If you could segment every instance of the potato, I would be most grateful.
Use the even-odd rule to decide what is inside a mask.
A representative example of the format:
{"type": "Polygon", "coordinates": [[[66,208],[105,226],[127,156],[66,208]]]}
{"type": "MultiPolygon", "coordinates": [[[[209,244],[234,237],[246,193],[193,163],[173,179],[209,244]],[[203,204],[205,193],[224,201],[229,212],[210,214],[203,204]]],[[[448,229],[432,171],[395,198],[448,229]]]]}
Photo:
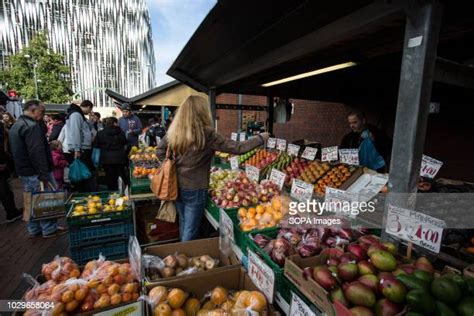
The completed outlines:
{"type": "Polygon", "coordinates": [[[179,267],[186,269],[188,266],[189,262],[188,257],[184,254],[178,254],[176,257],[176,258],[178,262],[179,267]]]}
{"type": "Polygon", "coordinates": [[[178,261],[174,255],[168,255],[163,261],[167,268],[168,267],[174,269],[178,266],[178,261]]]}
{"type": "Polygon", "coordinates": [[[175,271],[174,269],[169,267],[166,267],[160,270],[160,275],[161,273],[162,278],[167,278],[175,276],[175,271]]]}
{"type": "Polygon", "coordinates": [[[206,261],[205,265],[206,269],[207,270],[211,270],[217,267],[217,261],[213,259],[206,261]]]}

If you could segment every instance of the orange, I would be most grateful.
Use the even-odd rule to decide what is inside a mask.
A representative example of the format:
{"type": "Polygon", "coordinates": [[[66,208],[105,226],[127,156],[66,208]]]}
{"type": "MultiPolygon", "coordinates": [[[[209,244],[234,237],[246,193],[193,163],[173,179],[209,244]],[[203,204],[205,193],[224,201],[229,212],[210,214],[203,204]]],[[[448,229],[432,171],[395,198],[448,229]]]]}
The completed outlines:
{"type": "Polygon", "coordinates": [[[246,209],[242,207],[243,208],[239,208],[238,213],[240,217],[245,217],[247,212],[247,211],[246,209]]]}
{"type": "Polygon", "coordinates": [[[177,309],[181,307],[184,303],[187,297],[186,293],[183,290],[175,288],[169,292],[168,297],[168,302],[169,306],[173,309],[177,309]]]}
{"type": "Polygon", "coordinates": [[[259,205],[256,207],[256,212],[259,214],[265,213],[263,212],[265,211],[263,206],[259,205]]]}
{"type": "Polygon", "coordinates": [[[276,210],[280,210],[282,205],[281,206],[281,202],[280,199],[276,198],[275,197],[272,201],[272,207],[276,210]]]}
{"type": "Polygon", "coordinates": [[[257,291],[252,291],[248,298],[247,299],[247,307],[253,311],[258,312],[258,313],[262,311],[266,308],[267,302],[265,297],[261,292],[257,291]]]}
{"type": "Polygon", "coordinates": [[[216,305],[220,305],[227,301],[228,297],[228,293],[226,289],[222,287],[219,286],[215,288],[214,289],[211,294],[210,301],[216,305]]]}
{"type": "Polygon", "coordinates": [[[256,213],[256,209],[252,207],[248,209],[248,213],[252,213],[255,214],[256,213]]]}

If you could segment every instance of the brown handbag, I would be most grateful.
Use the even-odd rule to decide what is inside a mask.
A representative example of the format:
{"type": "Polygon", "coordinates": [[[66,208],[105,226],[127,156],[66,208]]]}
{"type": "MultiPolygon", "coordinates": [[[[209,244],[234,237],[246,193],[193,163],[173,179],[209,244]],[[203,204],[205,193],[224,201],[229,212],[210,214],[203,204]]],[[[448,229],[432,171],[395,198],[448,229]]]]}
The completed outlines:
{"type": "Polygon", "coordinates": [[[151,181],[150,188],[157,198],[163,201],[174,201],[177,199],[178,191],[178,187],[176,169],[174,157],[171,156],[171,151],[168,145],[165,159],[157,174],[153,176],[151,181]]]}

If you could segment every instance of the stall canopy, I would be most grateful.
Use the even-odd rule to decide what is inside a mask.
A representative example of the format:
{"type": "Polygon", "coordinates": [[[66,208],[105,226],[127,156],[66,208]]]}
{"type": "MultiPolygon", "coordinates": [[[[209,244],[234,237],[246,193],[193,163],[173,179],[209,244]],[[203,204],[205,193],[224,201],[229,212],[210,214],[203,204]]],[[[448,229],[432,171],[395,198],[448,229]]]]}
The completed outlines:
{"type": "MultiPolygon", "coordinates": [[[[407,12],[420,1],[369,1],[365,0],[341,1],[309,1],[305,0],[283,1],[220,0],[204,20],[168,71],[169,75],[204,93],[214,89],[217,95],[222,92],[276,96],[352,103],[395,104],[397,99],[407,12]],[[263,85],[285,78],[335,66],[353,65],[343,69],[323,73],[303,79],[267,86],[263,85]]],[[[446,97],[453,103],[474,97],[474,72],[470,66],[474,61],[474,46],[465,44],[474,41],[474,25],[472,21],[474,1],[443,1],[443,22],[439,37],[438,56],[434,80],[433,98],[443,101],[446,97]]]]}

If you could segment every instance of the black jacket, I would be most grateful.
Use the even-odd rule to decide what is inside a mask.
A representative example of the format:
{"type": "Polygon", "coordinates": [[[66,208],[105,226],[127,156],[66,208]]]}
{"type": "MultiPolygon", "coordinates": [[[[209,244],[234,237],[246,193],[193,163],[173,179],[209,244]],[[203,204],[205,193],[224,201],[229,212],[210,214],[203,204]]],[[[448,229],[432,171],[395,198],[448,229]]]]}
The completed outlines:
{"type": "Polygon", "coordinates": [[[15,162],[15,167],[16,171],[19,176],[31,176],[38,175],[41,180],[48,180],[48,175],[52,170],[53,165],[52,161],[51,152],[43,128],[35,121],[26,115],[21,115],[11,129],[9,136],[11,152],[15,162]]]}
{"type": "Polygon", "coordinates": [[[157,146],[156,137],[159,137],[161,140],[166,134],[166,130],[159,124],[155,124],[157,125],[152,125],[148,130],[146,134],[147,137],[149,142],[148,145],[153,147],[157,146]]]}
{"type": "Polygon", "coordinates": [[[127,144],[127,140],[124,132],[118,127],[111,128],[106,128],[98,132],[95,139],[93,146],[100,149],[100,163],[106,165],[125,165],[127,162],[127,156],[125,148],[127,144]]]}
{"type": "Polygon", "coordinates": [[[61,131],[64,126],[64,124],[65,123],[61,122],[60,123],[53,125],[50,136],[49,137],[49,142],[53,141],[58,139],[61,131]]]}

